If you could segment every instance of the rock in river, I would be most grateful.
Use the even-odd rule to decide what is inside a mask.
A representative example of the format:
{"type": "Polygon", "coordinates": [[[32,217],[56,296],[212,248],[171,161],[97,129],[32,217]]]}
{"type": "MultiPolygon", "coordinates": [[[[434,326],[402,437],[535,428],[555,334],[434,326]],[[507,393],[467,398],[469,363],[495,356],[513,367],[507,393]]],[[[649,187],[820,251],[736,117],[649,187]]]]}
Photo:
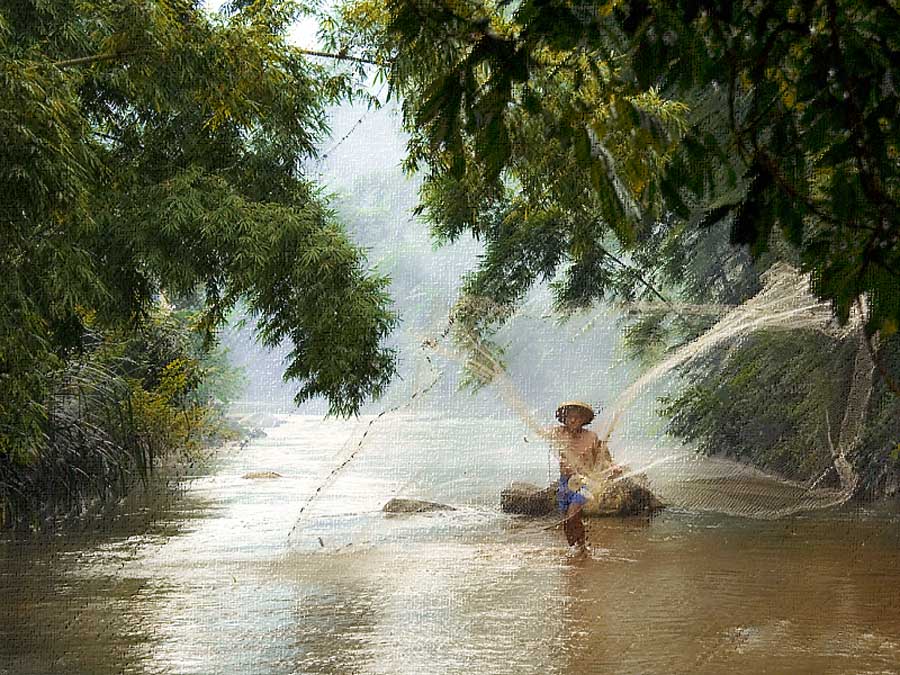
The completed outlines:
{"type": "Polygon", "coordinates": [[[533,484],[516,481],[501,492],[501,510],[508,513],[536,516],[543,516],[552,513],[556,510],[556,484],[543,488],[533,484]]]}
{"type": "Polygon", "coordinates": [[[420,500],[397,498],[393,498],[385,504],[382,510],[386,513],[396,514],[409,513],[415,513],[439,511],[454,511],[454,507],[438,503],[420,500]]]}
{"type": "MultiPolygon", "coordinates": [[[[626,478],[611,483],[601,492],[594,495],[594,499],[585,505],[583,512],[584,516],[619,516],[648,514],[663,508],[663,504],[649,489],[639,481],[626,478]]],[[[547,487],[521,482],[514,482],[501,492],[500,506],[504,512],[532,516],[544,516],[556,513],[556,481],[547,487]]]]}
{"type": "Polygon", "coordinates": [[[283,477],[279,473],[272,471],[257,471],[253,472],[249,472],[243,475],[242,478],[250,480],[257,479],[273,479],[283,477]]]}

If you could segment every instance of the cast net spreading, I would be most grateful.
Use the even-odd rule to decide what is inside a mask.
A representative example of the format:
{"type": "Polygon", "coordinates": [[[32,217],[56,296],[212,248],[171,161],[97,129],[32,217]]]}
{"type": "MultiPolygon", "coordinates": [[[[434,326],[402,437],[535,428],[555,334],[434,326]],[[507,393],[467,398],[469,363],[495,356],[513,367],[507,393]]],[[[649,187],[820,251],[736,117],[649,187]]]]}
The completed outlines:
{"type": "MultiPolygon", "coordinates": [[[[463,239],[451,246],[435,247],[426,226],[411,215],[418,200],[417,185],[398,170],[404,152],[397,141],[396,121],[372,117],[349,144],[336,146],[319,169],[322,179],[339,189],[339,211],[355,239],[368,249],[370,261],[393,279],[390,291],[403,321],[391,339],[400,359],[400,374],[385,397],[363,410],[361,417],[339,426],[347,439],[340,451],[314,470],[316,485],[301,498],[294,534],[334,490],[336,481],[368,491],[358,508],[375,509],[393,497],[414,497],[497,511],[502,489],[516,480],[547,486],[559,476],[559,453],[547,431],[555,425],[554,413],[561,400],[588,400],[599,412],[590,427],[605,441],[621,473],[582,471],[592,493],[618,482],[638,481],[671,508],[770,519],[844,504],[858,487],[853,462],[876,374],[858,314],[842,327],[834,323],[832,307],[815,299],[808,278],[787,265],[777,264],[762,276],[759,293],[737,306],[669,305],[667,312],[714,315],[714,325],[693,340],[668,351],[650,366],[642,367],[627,355],[622,344],[623,312],[658,309],[644,304],[627,307],[600,306],[568,317],[555,315],[549,286],[537,286],[513,309],[497,306],[488,299],[461,296],[461,281],[483,253],[478,242],[463,239]],[[686,386],[685,373],[714,356],[719,365],[730,361],[753,336],[780,331],[797,336],[821,333],[853,355],[842,410],[823,406],[817,445],[809,451],[827,459],[815,476],[793,481],[738,460],[726,451],[711,456],[667,433],[668,420],[660,412],[660,397],[679,393],[686,386]],[[478,327],[484,317],[499,317],[499,330],[485,340],[478,327]],[[354,160],[361,152],[370,159],[365,167],[354,160]],[[381,477],[363,489],[364,475],[381,477]]],[[[284,392],[267,389],[248,396],[250,408],[282,400],[281,413],[297,414],[284,392]]],[[[323,406],[300,409],[299,413],[322,417],[323,406]]],[[[356,115],[348,114],[345,127],[358,129],[356,115]]],[[[259,371],[260,357],[252,356],[250,371],[259,371]]]]}
{"type": "MultiPolygon", "coordinates": [[[[850,458],[857,443],[875,372],[857,315],[844,327],[837,326],[830,307],[811,296],[808,279],[789,266],[779,265],[764,274],[762,290],[742,305],[720,309],[721,316],[711,328],[697,338],[667,353],[648,369],[623,371],[626,361],[596,363],[597,346],[615,337],[606,310],[587,312],[561,323],[540,308],[547,299],[538,297],[507,317],[495,340],[509,341],[503,350],[467,327],[467,322],[454,320],[412,331],[418,342],[403,394],[376,415],[363,420],[360,430],[348,440],[332,469],[302,507],[293,532],[301,528],[307,510],[356,460],[372,450],[404,476],[381,499],[410,495],[497,509],[501,488],[520,479],[545,486],[557,478],[560,454],[574,467],[595,499],[619,483],[641,485],[670,508],[760,519],[773,519],[844,504],[853,494],[859,481],[850,458]],[[833,339],[854,341],[855,357],[843,417],[831,424],[826,409],[821,412],[828,429],[823,435],[832,462],[820,476],[805,482],[789,480],[726,456],[709,457],[669,437],[656,413],[658,397],[683,385],[680,370],[717,349],[727,358],[747,338],[761,331],[798,331],[802,329],[826,332],[833,339]],[[581,466],[554,437],[556,406],[568,395],[597,403],[598,415],[590,426],[607,445],[618,468],[581,466]],[[446,463],[446,452],[456,453],[456,462],[446,463]],[[599,325],[608,328],[600,336],[593,334],[599,325]],[[436,463],[435,451],[445,459],[436,463]]],[[[463,304],[480,312],[501,311],[485,299],[462,298],[463,304]]],[[[458,317],[459,302],[450,314],[458,317]]]]}
{"type": "MultiPolygon", "coordinates": [[[[865,341],[859,316],[855,314],[845,327],[836,326],[830,306],[815,299],[809,289],[809,279],[788,265],[777,265],[764,274],[762,290],[743,304],[723,310],[721,318],[705,333],[670,352],[616,392],[592,426],[602,441],[609,444],[615,461],[624,467],[614,475],[607,467],[578,467],[586,483],[597,493],[617,482],[640,478],[649,482],[663,502],[686,509],[711,510],[738,516],[768,519],[844,504],[853,494],[859,481],[849,458],[860,439],[860,430],[872,389],[875,367],[865,341]],[[705,457],[689,447],[675,447],[664,434],[652,434],[638,440],[624,429],[632,407],[652,405],[644,396],[649,390],[656,395],[679,386],[678,370],[714,350],[725,350],[724,359],[747,338],[760,331],[798,331],[802,329],[822,331],[839,340],[854,340],[857,348],[844,413],[833,438],[827,409],[822,412],[832,464],[826,471],[807,483],[788,480],[726,457],[705,457]]],[[[562,454],[569,463],[575,462],[553,438],[553,428],[540,421],[556,404],[550,399],[535,407],[522,398],[521,389],[492,349],[476,336],[464,335],[455,342],[465,346],[462,352],[444,348],[435,340],[426,341],[427,346],[462,363],[483,382],[487,382],[533,436],[545,442],[550,456],[562,454]]]]}

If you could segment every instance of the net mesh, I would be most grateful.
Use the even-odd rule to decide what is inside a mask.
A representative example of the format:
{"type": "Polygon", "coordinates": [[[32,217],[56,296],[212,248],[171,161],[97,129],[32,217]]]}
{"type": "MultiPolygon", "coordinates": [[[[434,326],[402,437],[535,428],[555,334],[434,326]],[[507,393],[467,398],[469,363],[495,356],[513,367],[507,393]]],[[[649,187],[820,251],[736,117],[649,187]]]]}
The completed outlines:
{"type": "MultiPolygon", "coordinates": [[[[762,291],[740,306],[716,309],[722,316],[706,333],[672,351],[643,373],[632,369],[604,381],[604,398],[608,401],[591,426],[602,440],[607,441],[621,473],[578,467],[588,488],[597,495],[620,481],[637,480],[671,508],[719,513],[758,519],[772,519],[843,504],[852,496],[858,480],[848,456],[859,439],[861,420],[872,388],[874,367],[864,343],[858,315],[843,327],[835,325],[830,307],[811,296],[808,279],[789,266],[779,265],[765,273],[762,291]],[[794,482],[727,458],[705,456],[665,435],[661,419],[648,425],[657,396],[679,386],[678,370],[714,349],[731,349],[759,330],[819,329],[836,338],[858,341],[852,380],[838,438],[828,439],[838,485],[824,486],[821,479],[808,483],[794,482]]],[[[569,380],[589,400],[599,400],[598,392],[591,390],[591,354],[607,335],[595,336],[594,331],[609,324],[609,314],[599,309],[559,323],[562,318],[539,310],[539,298],[506,317],[499,339],[527,339],[526,324],[543,325],[548,333],[562,332],[566,338],[553,340],[539,356],[519,343],[519,354],[509,344],[502,350],[460,321],[451,320],[412,333],[417,341],[406,394],[368,421],[361,433],[348,440],[334,468],[303,506],[294,534],[306,509],[370,443],[379,448],[379,433],[382,442],[412,417],[426,419],[438,435],[436,419],[505,417],[504,434],[517,425],[530,454],[546,457],[548,480],[556,477],[560,456],[577,466],[577,461],[553,437],[553,413],[569,380]],[[579,363],[577,378],[558,363],[579,363]],[[438,387],[443,381],[453,381],[454,387],[438,387]],[[558,386],[543,387],[549,380],[558,386]]],[[[507,452],[508,474],[516,479],[517,451],[507,452]]],[[[481,436],[471,442],[485,446],[485,436],[498,433],[487,422],[481,436]]],[[[463,299],[487,312],[488,299],[463,299]]],[[[410,475],[396,489],[407,489],[422,476],[410,475]]],[[[462,479],[459,475],[444,477],[444,487],[462,479]]],[[[614,364],[620,371],[626,364],[623,356],[614,364]]]]}
{"type": "MultiPolygon", "coordinates": [[[[809,279],[787,265],[776,265],[763,276],[763,290],[743,304],[728,309],[710,329],[692,341],[676,349],[630,382],[626,383],[593,425],[600,438],[615,447],[617,460],[628,465],[622,475],[610,476],[609,471],[581,468],[587,483],[596,490],[603,490],[605,485],[637,477],[647,477],[665,503],[687,509],[716,511],[737,516],[768,519],[844,504],[852,495],[859,480],[848,457],[857,442],[873,384],[874,366],[865,345],[858,313],[844,328],[835,324],[830,306],[815,299],[809,289],[809,279]],[[757,331],[815,329],[842,339],[855,339],[858,344],[851,385],[838,439],[832,440],[830,449],[840,486],[824,488],[819,480],[809,484],[790,481],[733,460],[701,456],[689,448],[674,448],[663,433],[643,438],[643,453],[629,448],[627,439],[619,442],[629,410],[639,402],[648,405],[642,395],[649,390],[678,386],[677,370],[714,349],[733,347],[757,331]]],[[[470,353],[454,355],[457,361],[476,371],[479,377],[492,385],[502,400],[530,431],[547,443],[548,454],[574,461],[553,443],[547,428],[539,423],[539,410],[553,411],[556,401],[543,400],[537,410],[526,403],[504,367],[480,339],[456,340],[464,344],[470,353]]],[[[584,325],[588,329],[598,318],[592,315],[584,325]]],[[[687,312],[698,309],[688,304],[687,312]]]]}
{"type": "MultiPolygon", "coordinates": [[[[595,491],[618,481],[641,479],[668,507],[712,511],[744,517],[769,519],[842,504],[854,493],[858,480],[851,462],[872,388],[874,368],[866,348],[858,313],[844,327],[834,324],[832,309],[811,294],[809,279],[787,265],[776,265],[764,275],[760,292],[739,306],[675,304],[663,308],[685,315],[714,315],[717,321],[709,330],[643,369],[624,353],[621,336],[621,313],[664,309],[650,302],[615,308],[604,306],[565,317],[552,313],[553,300],[547,284],[534,288],[514,310],[492,304],[489,299],[461,296],[461,281],[484,252],[478,242],[464,237],[452,245],[435,247],[426,226],[412,215],[418,200],[418,183],[402,174],[403,138],[390,111],[363,114],[350,110],[335,116],[335,138],[351,134],[351,142],[337,144],[315,168],[323,181],[335,187],[339,214],[380,272],[388,274],[403,323],[392,339],[401,359],[401,374],[384,399],[368,408],[312,494],[305,496],[294,533],[330,487],[368,457],[381,457],[401,478],[380,499],[413,494],[496,509],[500,490],[512,479],[546,484],[558,475],[559,451],[548,436],[558,402],[572,398],[590,401],[600,412],[590,427],[608,443],[614,461],[626,469],[619,476],[585,474],[595,491]],[[835,433],[823,438],[834,464],[809,484],[790,481],[727,458],[706,456],[666,434],[666,420],[659,416],[659,396],[679,392],[682,372],[715,350],[727,361],[746,339],[762,331],[818,330],[840,341],[854,341],[856,355],[842,419],[821,418],[835,433]],[[478,328],[488,316],[502,319],[499,330],[486,341],[478,328]],[[466,487],[490,475],[477,499],[466,487]],[[451,447],[460,456],[454,465],[445,461],[451,447]],[[465,311],[476,321],[458,320],[465,311]]],[[[291,408],[286,391],[267,388],[256,400],[283,397],[282,413],[291,408]]],[[[252,367],[262,379],[276,380],[278,368],[260,374],[260,358],[252,356],[252,367]]],[[[321,414],[325,406],[313,404],[299,412],[321,414]]]]}

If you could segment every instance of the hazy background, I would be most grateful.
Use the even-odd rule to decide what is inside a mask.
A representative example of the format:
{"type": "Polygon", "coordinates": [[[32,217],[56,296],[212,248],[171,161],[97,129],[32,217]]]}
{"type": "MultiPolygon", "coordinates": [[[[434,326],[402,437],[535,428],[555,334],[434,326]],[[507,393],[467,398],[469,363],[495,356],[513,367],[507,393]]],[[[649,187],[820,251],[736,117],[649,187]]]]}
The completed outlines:
{"type": "MultiPolygon", "coordinates": [[[[405,403],[414,391],[427,387],[438,371],[443,375],[427,397],[435,411],[458,416],[510,414],[509,405],[491,387],[476,394],[460,389],[460,363],[422,348],[423,339],[440,336],[465,274],[477,265],[481,245],[469,237],[438,248],[431,238],[427,224],[412,216],[417,200],[418,181],[400,169],[406,146],[397,110],[389,105],[378,110],[346,106],[331,110],[332,138],[322,146],[323,159],[307,166],[310,177],[319,180],[334,196],[333,205],[354,240],[367,251],[370,266],[391,278],[390,293],[402,322],[388,342],[399,351],[400,372],[384,399],[368,404],[362,413],[373,413],[405,403]],[[426,355],[431,356],[434,366],[427,364],[426,355]]],[[[500,342],[506,346],[509,377],[518,395],[541,421],[551,422],[554,408],[563,399],[580,398],[596,404],[610,403],[637,374],[621,348],[615,312],[603,306],[563,321],[551,313],[550,291],[543,285],[532,290],[520,311],[499,334],[500,342]]],[[[313,400],[296,409],[292,401],[295,386],[281,380],[282,360],[288,349],[269,351],[256,345],[251,326],[228,329],[222,336],[234,362],[244,367],[247,375],[245,402],[272,410],[324,415],[327,411],[325,400],[313,400]]],[[[627,436],[639,429],[656,432],[659,426],[651,396],[631,410],[621,430],[627,436]]]]}

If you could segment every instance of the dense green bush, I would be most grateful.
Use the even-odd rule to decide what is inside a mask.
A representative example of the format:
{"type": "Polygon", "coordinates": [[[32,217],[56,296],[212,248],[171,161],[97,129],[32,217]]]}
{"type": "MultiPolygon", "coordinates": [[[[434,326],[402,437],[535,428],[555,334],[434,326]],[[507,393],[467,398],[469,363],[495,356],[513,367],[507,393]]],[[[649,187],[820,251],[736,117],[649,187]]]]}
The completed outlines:
{"type": "MultiPolygon", "coordinates": [[[[900,495],[900,399],[884,377],[875,377],[871,403],[867,415],[867,424],[862,435],[861,450],[857,459],[857,469],[860,475],[864,496],[900,495]]],[[[882,341],[878,354],[878,367],[886,373],[896,375],[900,370],[900,339],[896,335],[882,341]]]]}
{"type": "Polygon", "coordinates": [[[816,476],[831,464],[826,414],[832,423],[841,419],[840,400],[845,393],[853,353],[847,358],[839,343],[813,331],[758,333],[748,337],[737,350],[718,350],[704,365],[687,371],[689,385],[675,396],[664,399],[665,413],[670,416],[669,431],[682,439],[696,443],[700,452],[730,456],[798,479],[816,476]]]}
{"type": "MultiPolygon", "coordinates": [[[[695,443],[701,453],[731,457],[797,480],[814,480],[832,467],[832,446],[838,442],[859,343],[856,338],[840,341],[810,330],[760,332],[749,337],[736,349],[715,351],[704,362],[684,371],[689,384],[677,394],[663,399],[665,414],[669,416],[669,432],[686,441],[695,443]]],[[[851,449],[851,459],[861,477],[861,493],[882,494],[900,472],[895,440],[900,437],[900,401],[889,389],[883,379],[875,376],[859,445],[851,449]]],[[[898,341],[893,339],[884,343],[877,353],[881,364],[898,366],[898,341]]]]}
{"type": "MultiPolygon", "coordinates": [[[[167,462],[181,463],[195,459],[203,448],[232,435],[223,414],[230,398],[240,390],[240,373],[229,367],[222,351],[216,348],[206,350],[193,327],[197,314],[188,311],[176,312],[160,304],[136,331],[104,332],[88,328],[78,348],[68,358],[64,367],[48,376],[48,399],[43,402],[45,411],[32,444],[15,452],[0,453],[0,525],[5,527],[41,529],[66,517],[76,517],[112,505],[139,482],[147,483],[156,467],[167,462]]],[[[90,317],[85,317],[85,325],[91,326],[90,317]]]]}

